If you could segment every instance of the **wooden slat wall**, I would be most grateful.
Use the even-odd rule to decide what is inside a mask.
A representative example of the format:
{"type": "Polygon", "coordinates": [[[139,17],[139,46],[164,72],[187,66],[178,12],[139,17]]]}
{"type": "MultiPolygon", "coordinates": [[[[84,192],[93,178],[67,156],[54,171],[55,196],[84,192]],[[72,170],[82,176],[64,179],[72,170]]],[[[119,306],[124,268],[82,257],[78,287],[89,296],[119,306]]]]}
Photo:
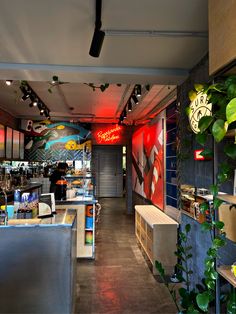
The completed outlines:
{"type": "Polygon", "coordinates": [[[209,0],[209,74],[211,75],[223,68],[231,62],[236,59],[236,20],[235,16],[236,12],[236,0],[209,0]]]}

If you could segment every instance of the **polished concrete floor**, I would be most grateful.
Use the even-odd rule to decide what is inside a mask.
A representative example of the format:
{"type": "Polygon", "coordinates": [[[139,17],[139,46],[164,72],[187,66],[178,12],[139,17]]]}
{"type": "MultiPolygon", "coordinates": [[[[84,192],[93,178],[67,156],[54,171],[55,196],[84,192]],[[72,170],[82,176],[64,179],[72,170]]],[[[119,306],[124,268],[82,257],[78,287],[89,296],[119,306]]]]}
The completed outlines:
{"type": "Polygon", "coordinates": [[[136,242],[134,231],[134,216],[126,215],[125,210],[125,198],[102,198],[100,202],[102,206],[101,219],[97,229],[96,248],[96,257],[94,261],[84,260],[78,262],[78,289],[77,312],[83,314],[126,314],[177,313],[176,309],[168,293],[164,284],[157,282],[153,276],[136,242]]]}

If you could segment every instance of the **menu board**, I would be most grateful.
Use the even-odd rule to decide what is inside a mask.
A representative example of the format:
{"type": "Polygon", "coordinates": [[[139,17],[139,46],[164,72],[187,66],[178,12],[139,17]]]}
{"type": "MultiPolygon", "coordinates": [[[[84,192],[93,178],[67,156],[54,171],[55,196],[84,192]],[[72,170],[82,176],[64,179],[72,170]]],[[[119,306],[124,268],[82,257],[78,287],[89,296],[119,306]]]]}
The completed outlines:
{"type": "Polygon", "coordinates": [[[6,130],[6,157],[7,159],[11,159],[12,157],[12,142],[13,130],[9,127],[7,127],[6,130]]]}
{"type": "Polygon", "coordinates": [[[4,126],[0,124],[0,158],[4,158],[5,156],[5,128],[4,126]]]}
{"type": "Polygon", "coordinates": [[[13,130],[13,151],[12,158],[15,159],[19,159],[20,148],[20,144],[19,131],[13,130]]]}
{"type": "Polygon", "coordinates": [[[24,158],[24,133],[20,132],[20,159],[23,160],[24,158]]]}

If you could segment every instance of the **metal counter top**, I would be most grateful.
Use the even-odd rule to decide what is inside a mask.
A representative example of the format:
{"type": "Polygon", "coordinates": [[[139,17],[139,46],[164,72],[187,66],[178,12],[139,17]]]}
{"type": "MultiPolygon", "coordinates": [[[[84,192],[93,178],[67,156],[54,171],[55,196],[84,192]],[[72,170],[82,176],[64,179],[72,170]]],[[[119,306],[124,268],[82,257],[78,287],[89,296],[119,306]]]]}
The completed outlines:
{"type": "Polygon", "coordinates": [[[76,217],[76,210],[74,209],[57,209],[57,214],[52,217],[48,218],[22,219],[10,219],[7,226],[0,226],[0,228],[7,228],[26,227],[33,227],[37,226],[42,227],[49,226],[68,227],[72,227],[76,217]]]}
{"type": "Polygon", "coordinates": [[[97,202],[97,200],[92,197],[88,197],[78,196],[77,197],[65,200],[56,200],[55,204],[58,205],[83,205],[96,204],[97,202]]]}

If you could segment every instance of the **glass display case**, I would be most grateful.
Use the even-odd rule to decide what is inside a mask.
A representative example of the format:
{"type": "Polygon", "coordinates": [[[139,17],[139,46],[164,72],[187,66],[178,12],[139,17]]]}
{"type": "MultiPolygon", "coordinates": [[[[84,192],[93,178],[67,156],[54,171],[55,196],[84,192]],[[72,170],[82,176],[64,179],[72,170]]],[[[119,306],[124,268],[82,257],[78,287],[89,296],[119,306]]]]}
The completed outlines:
{"type": "Polygon", "coordinates": [[[67,188],[66,199],[69,200],[81,200],[83,199],[87,201],[89,200],[93,200],[95,196],[95,178],[90,174],[86,174],[84,175],[67,175],[64,177],[67,182],[67,188]]]}

